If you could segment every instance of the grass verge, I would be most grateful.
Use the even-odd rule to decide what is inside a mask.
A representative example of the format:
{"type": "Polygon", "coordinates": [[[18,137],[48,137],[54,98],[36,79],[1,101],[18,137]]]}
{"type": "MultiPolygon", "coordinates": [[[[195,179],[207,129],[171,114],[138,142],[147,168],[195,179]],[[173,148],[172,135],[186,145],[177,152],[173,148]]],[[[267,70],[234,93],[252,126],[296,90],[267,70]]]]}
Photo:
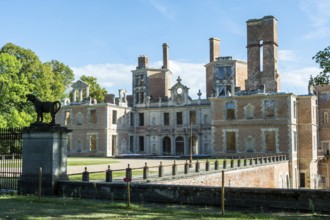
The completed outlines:
{"type": "Polygon", "coordinates": [[[91,200],[80,200],[74,199],[53,197],[51,198],[40,198],[33,196],[0,196],[0,219],[168,219],[172,220],[177,219],[260,219],[318,219],[323,216],[307,215],[276,216],[272,214],[230,212],[226,212],[225,216],[221,216],[220,209],[217,207],[203,207],[174,205],[160,205],[144,204],[143,206],[139,205],[132,205],[128,208],[125,203],[110,202],[91,200]]]}

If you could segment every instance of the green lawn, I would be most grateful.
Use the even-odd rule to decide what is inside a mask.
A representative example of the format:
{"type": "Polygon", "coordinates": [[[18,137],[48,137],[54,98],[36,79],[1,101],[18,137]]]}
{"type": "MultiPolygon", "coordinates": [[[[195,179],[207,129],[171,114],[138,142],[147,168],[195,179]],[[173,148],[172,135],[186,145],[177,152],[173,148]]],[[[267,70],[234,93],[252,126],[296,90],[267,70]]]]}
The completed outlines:
{"type": "Polygon", "coordinates": [[[117,160],[119,159],[109,158],[103,158],[85,157],[68,157],[67,162],[69,167],[70,166],[83,166],[105,164],[111,164],[120,162],[117,160]]]}
{"type": "Polygon", "coordinates": [[[259,214],[248,212],[243,213],[235,212],[226,212],[225,216],[221,216],[220,207],[185,206],[181,205],[149,204],[140,205],[132,204],[128,209],[125,203],[120,203],[108,201],[84,200],[64,198],[41,198],[30,196],[0,196],[0,219],[87,219],[168,219],[172,220],[179,219],[250,219],[318,219],[325,218],[325,216],[292,213],[288,216],[283,216],[283,213],[269,214],[259,214]]]}

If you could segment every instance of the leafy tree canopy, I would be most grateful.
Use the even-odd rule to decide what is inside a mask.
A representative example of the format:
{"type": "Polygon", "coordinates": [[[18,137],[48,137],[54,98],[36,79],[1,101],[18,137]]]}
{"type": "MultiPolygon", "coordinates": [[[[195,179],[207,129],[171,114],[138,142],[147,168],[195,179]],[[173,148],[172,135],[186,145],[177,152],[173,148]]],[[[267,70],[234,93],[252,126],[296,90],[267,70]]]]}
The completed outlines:
{"type": "Polygon", "coordinates": [[[36,119],[35,113],[32,104],[27,102],[26,97],[27,94],[31,93],[37,96],[41,100],[46,101],[52,101],[59,100],[65,96],[65,88],[70,84],[73,79],[73,73],[71,69],[58,61],[53,61],[46,63],[42,63],[33,51],[18,46],[11,43],[9,43],[0,48],[0,110],[1,114],[0,119],[0,127],[12,127],[27,126],[36,119]]]}
{"type": "Polygon", "coordinates": [[[82,75],[79,79],[89,84],[89,91],[90,97],[94,98],[98,101],[96,102],[104,102],[104,97],[107,93],[107,91],[105,88],[101,88],[100,84],[98,83],[96,78],[95,77],[82,75]]]}
{"type": "Polygon", "coordinates": [[[318,52],[313,58],[314,61],[315,59],[315,62],[319,64],[319,65],[322,70],[318,75],[314,77],[310,76],[309,86],[310,85],[317,85],[330,84],[330,46],[329,46],[323,50],[318,52]]]}

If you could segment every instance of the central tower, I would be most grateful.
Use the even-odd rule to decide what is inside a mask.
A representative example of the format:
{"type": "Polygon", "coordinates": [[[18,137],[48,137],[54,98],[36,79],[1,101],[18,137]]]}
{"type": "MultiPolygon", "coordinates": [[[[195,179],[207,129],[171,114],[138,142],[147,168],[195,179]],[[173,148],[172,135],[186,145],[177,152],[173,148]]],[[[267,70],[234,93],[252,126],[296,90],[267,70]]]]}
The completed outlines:
{"type": "Polygon", "coordinates": [[[252,19],[247,21],[247,46],[248,68],[248,78],[246,81],[246,90],[255,90],[262,89],[266,92],[275,93],[280,91],[280,80],[278,70],[278,49],[277,26],[277,19],[272,16],[266,16],[261,19],[252,19]]]}

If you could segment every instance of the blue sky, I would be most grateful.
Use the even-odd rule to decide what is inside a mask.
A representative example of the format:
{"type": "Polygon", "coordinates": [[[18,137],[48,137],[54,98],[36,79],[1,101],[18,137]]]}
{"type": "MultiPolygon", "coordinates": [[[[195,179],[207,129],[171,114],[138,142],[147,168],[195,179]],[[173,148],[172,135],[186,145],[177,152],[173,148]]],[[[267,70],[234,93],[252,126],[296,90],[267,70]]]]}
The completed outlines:
{"type": "Polygon", "coordinates": [[[0,21],[2,28],[0,35],[0,47],[9,42],[33,50],[43,62],[56,59],[70,66],[74,71],[78,79],[81,74],[95,76],[103,87],[107,89],[109,93],[118,93],[118,89],[125,88],[131,93],[131,71],[137,66],[137,57],[141,55],[148,56],[150,66],[160,68],[162,60],[162,44],[166,42],[169,46],[170,69],[173,73],[172,84],[176,82],[176,78],[180,75],[184,84],[190,88],[190,95],[195,98],[199,88],[205,94],[205,70],[204,65],[209,61],[209,37],[218,37],[221,41],[221,56],[231,56],[235,59],[246,61],[246,20],[254,18],[261,18],[267,15],[274,15],[278,20],[279,56],[279,70],[281,78],[281,91],[302,94],[307,94],[307,84],[310,74],[316,75],[319,71],[318,66],[312,59],[315,54],[329,45],[330,29],[330,1],[326,0],[226,0],[89,0],[59,0],[55,1],[15,0],[8,1],[0,0],[0,21]]]}

